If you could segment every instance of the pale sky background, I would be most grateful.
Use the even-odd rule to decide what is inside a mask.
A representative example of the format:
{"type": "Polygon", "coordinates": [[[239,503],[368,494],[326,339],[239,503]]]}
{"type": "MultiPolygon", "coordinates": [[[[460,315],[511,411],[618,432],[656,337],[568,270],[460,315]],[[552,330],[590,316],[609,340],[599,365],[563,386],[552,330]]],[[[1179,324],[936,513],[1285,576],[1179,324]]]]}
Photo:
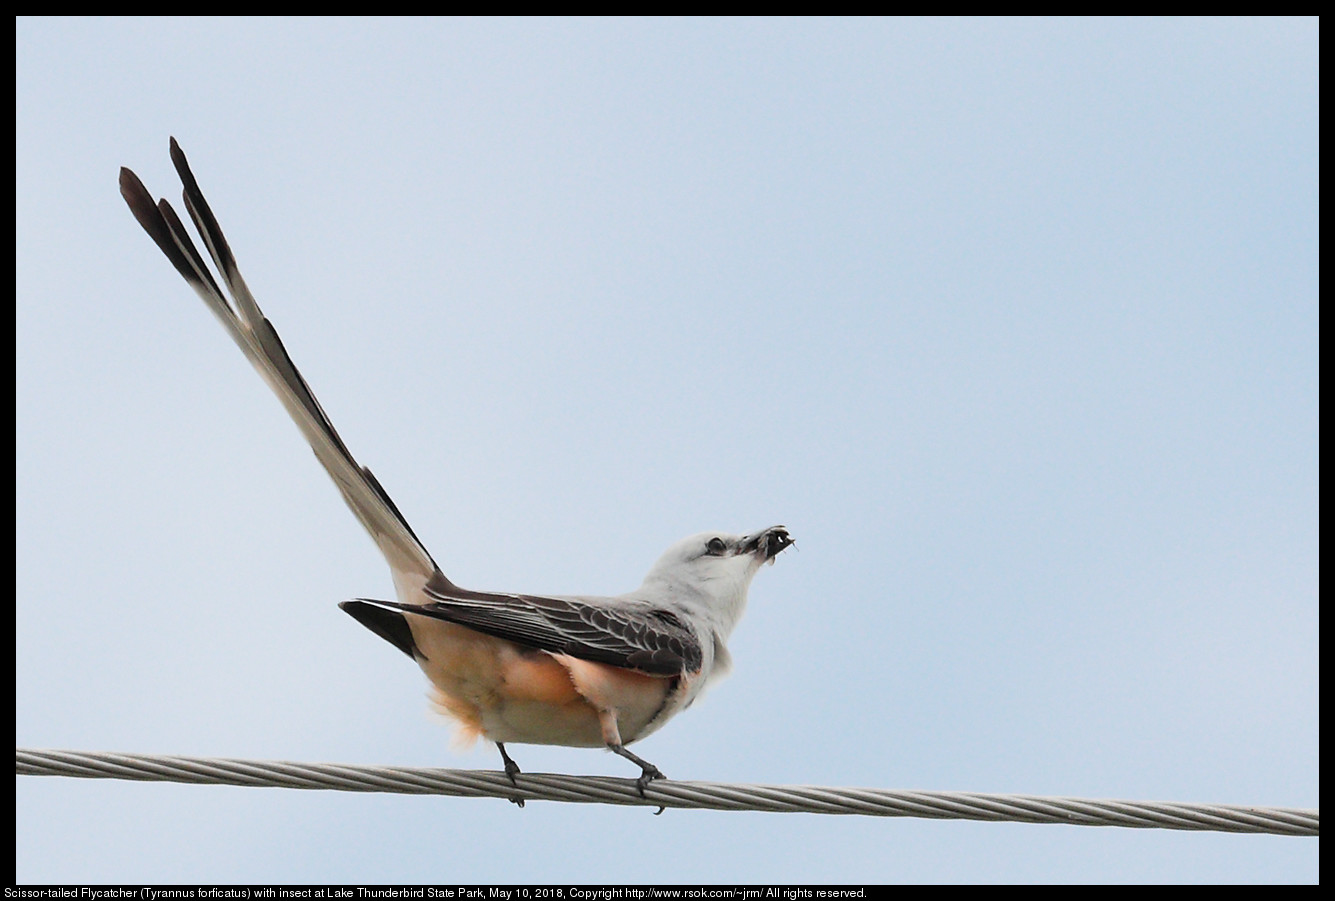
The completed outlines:
{"type": "MultiPolygon", "coordinates": [[[[1318,392],[1318,24],[1316,20],[340,21],[22,20],[16,24],[16,743],[20,746],[496,769],[494,748],[452,749],[449,727],[428,712],[421,672],[334,606],[348,597],[392,595],[388,571],[273,396],[125,209],[115,182],[122,164],[176,202],[167,136],[180,139],[252,287],[353,452],[372,467],[449,576],[474,588],[609,595],[633,588],[666,545],[694,531],[789,525],[799,545],[756,577],[729,679],[635,750],[675,778],[1319,807],[1318,392]]],[[[361,881],[472,882],[1318,881],[1318,840],[1088,828],[648,809],[16,777],[16,871],[19,882],[361,881]]],[[[513,746],[525,770],[635,776],[634,768],[604,751],[513,746]]]]}

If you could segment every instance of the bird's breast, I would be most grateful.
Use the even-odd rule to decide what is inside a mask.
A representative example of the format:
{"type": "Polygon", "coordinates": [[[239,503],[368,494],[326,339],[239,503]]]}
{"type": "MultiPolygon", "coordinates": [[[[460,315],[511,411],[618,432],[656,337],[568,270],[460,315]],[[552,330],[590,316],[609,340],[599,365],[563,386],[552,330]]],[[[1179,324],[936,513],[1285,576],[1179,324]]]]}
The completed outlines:
{"type": "Polygon", "coordinates": [[[605,744],[599,712],[614,712],[624,744],[651,732],[676,710],[671,701],[678,693],[680,679],[656,676],[565,655],[553,654],[481,633],[455,623],[408,614],[407,618],[422,659],[418,661],[433,686],[433,706],[459,723],[458,739],[465,744],[480,736],[492,741],[599,748],[605,744]]]}

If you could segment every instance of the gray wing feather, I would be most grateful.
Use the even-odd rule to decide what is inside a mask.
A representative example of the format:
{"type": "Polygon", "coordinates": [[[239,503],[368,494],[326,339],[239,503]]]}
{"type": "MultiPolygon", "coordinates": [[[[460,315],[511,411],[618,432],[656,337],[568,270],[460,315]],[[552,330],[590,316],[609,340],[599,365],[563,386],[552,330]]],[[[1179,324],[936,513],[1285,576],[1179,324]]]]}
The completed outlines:
{"type": "Polygon", "coordinates": [[[457,589],[447,594],[428,587],[427,594],[434,602],[424,605],[407,605],[385,601],[369,601],[406,612],[444,620],[531,647],[660,676],[676,676],[698,672],[704,660],[701,645],[695,633],[670,611],[646,607],[642,609],[610,606],[571,598],[494,594],[457,589]]]}

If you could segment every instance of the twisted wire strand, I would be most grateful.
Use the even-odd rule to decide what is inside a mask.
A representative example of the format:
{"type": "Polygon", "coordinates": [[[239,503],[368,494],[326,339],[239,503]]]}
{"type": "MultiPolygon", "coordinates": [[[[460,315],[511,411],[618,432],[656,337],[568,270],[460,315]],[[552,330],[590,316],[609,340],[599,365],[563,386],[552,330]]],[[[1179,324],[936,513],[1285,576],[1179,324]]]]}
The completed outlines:
{"type": "Polygon", "coordinates": [[[551,774],[519,774],[516,785],[502,772],[410,767],[372,766],[58,750],[16,749],[16,774],[286,788],[441,795],[682,808],[955,819],[1314,836],[1319,836],[1319,810],[1210,804],[1105,800],[966,792],[904,791],[863,788],[737,784],[660,780],[650,783],[642,799],[632,779],[551,774]]]}

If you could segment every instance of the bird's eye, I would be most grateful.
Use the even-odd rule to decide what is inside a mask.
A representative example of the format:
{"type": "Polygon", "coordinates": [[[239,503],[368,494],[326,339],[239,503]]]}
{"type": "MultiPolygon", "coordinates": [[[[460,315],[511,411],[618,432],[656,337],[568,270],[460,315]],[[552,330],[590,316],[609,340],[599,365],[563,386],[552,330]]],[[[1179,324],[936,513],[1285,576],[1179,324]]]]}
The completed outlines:
{"type": "Polygon", "coordinates": [[[726,551],[727,545],[720,537],[713,537],[707,543],[706,548],[708,553],[712,555],[721,555],[726,551]]]}

